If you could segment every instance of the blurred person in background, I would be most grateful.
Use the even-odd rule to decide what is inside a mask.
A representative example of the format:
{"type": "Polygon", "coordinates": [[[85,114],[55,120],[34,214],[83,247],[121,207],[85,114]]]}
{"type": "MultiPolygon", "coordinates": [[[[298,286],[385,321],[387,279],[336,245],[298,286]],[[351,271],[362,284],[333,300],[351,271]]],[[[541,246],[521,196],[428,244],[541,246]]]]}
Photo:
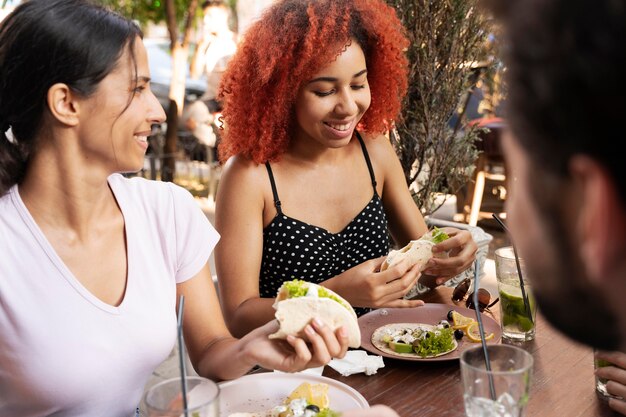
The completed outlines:
{"type": "Polygon", "coordinates": [[[220,81],[228,63],[237,49],[236,38],[236,34],[230,30],[229,24],[230,14],[229,8],[220,0],[207,0],[202,3],[203,17],[203,35],[201,41],[198,45],[198,50],[199,58],[196,64],[202,67],[207,80],[207,86],[205,91],[200,100],[206,104],[210,113],[215,113],[221,111],[221,105],[217,100],[217,92],[220,81]]]}
{"type": "Polygon", "coordinates": [[[237,28],[239,36],[242,37],[251,24],[255,22],[262,14],[262,12],[276,0],[237,0],[236,8],[238,28],[237,28]]]}
{"type": "MultiPolygon", "coordinates": [[[[601,353],[598,357],[615,364],[597,370],[597,375],[608,379],[607,390],[613,395],[626,398],[626,354],[620,353],[626,350],[626,179],[623,148],[624,139],[623,122],[626,109],[626,2],[613,0],[530,0],[493,3],[493,9],[505,27],[506,57],[508,92],[508,120],[511,130],[504,140],[504,150],[511,179],[506,209],[513,240],[526,261],[536,298],[545,317],[570,337],[597,348],[613,351],[601,353]]],[[[626,415],[626,401],[615,398],[609,400],[610,408],[626,415]]]]}
{"type": "Polygon", "coordinates": [[[185,104],[181,120],[186,129],[190,131],[197,140],[203,152],[196,151],[192,158],[212,162],[217,160],[216,146],[219,141],[219,129],[217,124],[222,107],[217,98],[218,87],[228,63],[237,49],[236,34],[230,30],[229,24],[230,16],[230,10],[222,0],[207,0],[202,3],[203,17],[202,36],[197,46],[198,50],[197,57],[192,63],[191,74],[203,73],[206,79],[206,88],[202,96],[185,104]]]}

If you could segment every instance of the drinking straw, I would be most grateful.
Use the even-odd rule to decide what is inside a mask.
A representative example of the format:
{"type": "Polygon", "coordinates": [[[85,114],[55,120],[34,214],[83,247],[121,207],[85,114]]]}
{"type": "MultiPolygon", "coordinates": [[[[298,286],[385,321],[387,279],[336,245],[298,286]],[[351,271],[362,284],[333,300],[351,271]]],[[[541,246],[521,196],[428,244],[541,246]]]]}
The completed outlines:
{"type": "Polygon", "coordinates": [[[479,274],[479,267],[478,260],[475,261],[473,302],[476,307],[475,312],[478,324],[481,343],[484,356],[486,369],[488,378],[491,397],[493,401],[496,401],[496,392],[492,374],[491,373],[491,365],[485,337],[483,324],[480,311],[478,302],[479,274]]]}
{"type": "Polygon", "coordinates": [[[510,232],[506,226],[498,216],[493,212],[492,216],[501,226],[511,239],[511,243],[513,250],[520,283],[521,293],[522,291],[522,297],[527,315],[530,321],[530,322],[534,324],[527,295],[525,289],[523,278],[522,271],[519,259],[516,248],[512,241],[512,237],[510,232]]]}
{"type": "Polygon", "coordinates": [[[181,377],[181,382],[182,396],[184,412],[185,417],[188,417],[187,389],[186,372],[185,368],[184,351],[183,334],[182,329],[184,305],[184,295],[181,294],[179,298],[178,319],[177,330],[178,334],[179,356],[179,361],[181,377]]]}

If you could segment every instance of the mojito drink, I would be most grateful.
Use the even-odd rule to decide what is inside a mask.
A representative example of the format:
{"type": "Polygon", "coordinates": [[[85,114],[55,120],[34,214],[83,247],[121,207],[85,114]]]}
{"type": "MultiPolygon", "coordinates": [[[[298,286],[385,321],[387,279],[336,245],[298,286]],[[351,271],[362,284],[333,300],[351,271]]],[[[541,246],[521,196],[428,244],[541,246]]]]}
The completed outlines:
{"type": "Polygon", "coordinates": [[[516,274],[512,274],[508,277],[501,277],[498,284],[501,310],[502,337],[518,341],[525,341],[534,339],[535,333],[536,303],[531,293],[529,284],[525,284],[525,290],[528,300],[531,314],[530,317],[524,303],[520,286],[519,278],[516,274]]]}

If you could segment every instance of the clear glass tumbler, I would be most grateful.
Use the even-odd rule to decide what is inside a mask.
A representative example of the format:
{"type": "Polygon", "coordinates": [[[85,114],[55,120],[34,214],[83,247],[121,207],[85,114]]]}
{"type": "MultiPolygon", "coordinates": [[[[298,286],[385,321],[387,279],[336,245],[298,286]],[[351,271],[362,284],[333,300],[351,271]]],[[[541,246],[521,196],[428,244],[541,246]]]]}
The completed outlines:
{"type": "Polygon", "coordinates": [[[533,362],[532,354],[514,345],[487,345],[491,370],[487,370],[484,353],[481,346],[466,350],[461,354],[460,363],[464,392],[464,402],[467,417],[522,417],[529,399],[533,362]]]}
{"type": "Polygon", "coordinates": [[[529,282],[523,259],[519,259],[524,281],[524,291],[527,297],[528,310],[524,300],[513,248],[509,246],[497,249],[495,253],[496,273],[500,302],[502,338],[516,341],[526,341],[533,340],[535,336],[536,310],[536,303],[532,294],[532,288],[529,282]]]}
{"type": "MultiPolygon", "coordinates": [[[[185,416],[185,411],[182,398],[182,386],[180,377],[176,377],[159,383],[148,389],[144,396],[144,402],[146,409],[146,415],[149,417],[157,417],[185,416]]],[[[216,383],[208,379],[197,376],[186,376],[187,386],[187,417],[219,417],[219,388],[216,383]]]]}

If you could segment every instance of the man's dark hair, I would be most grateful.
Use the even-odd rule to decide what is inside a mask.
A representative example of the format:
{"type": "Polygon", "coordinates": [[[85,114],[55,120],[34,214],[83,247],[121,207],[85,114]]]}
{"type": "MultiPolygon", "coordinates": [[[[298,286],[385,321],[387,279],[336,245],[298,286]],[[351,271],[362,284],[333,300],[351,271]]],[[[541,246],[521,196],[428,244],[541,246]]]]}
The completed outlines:
{"type": "Polygon", "coordinates": [[[620,143],[624,141],[623,122],[626,118],[626,2],[621,0],[513,0],[497,2],[494,10],[506,28],[505,55],[509,82],[508,116],[513,132],[536,166],[562,177],[567,175],[568,161],[573,154],[586,154],[599,161],[608,169],[615,181],[623,200],[626,204],[626,175],[623,170],[624,156],[620,143]]]}

